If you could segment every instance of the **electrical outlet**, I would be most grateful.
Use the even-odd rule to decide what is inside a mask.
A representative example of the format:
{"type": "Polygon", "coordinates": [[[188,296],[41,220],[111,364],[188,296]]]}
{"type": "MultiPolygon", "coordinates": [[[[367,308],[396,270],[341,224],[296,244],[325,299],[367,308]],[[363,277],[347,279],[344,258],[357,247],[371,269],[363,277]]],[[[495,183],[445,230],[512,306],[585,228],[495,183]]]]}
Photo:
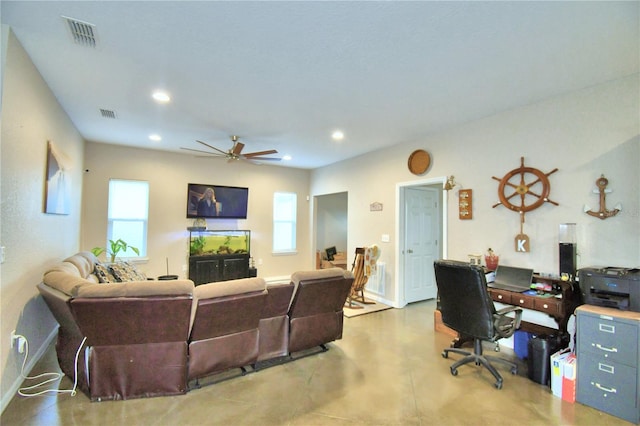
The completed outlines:
{"type": "Polygon", "coordinates": [[[20,354],[24,353],[26,344],[26,340],[24,336],[18,335],[14,332],[16,331],[14,329],[11,333],[11,341],[10,345],[13,349],[17,341],[18,351],[20,354]]]}

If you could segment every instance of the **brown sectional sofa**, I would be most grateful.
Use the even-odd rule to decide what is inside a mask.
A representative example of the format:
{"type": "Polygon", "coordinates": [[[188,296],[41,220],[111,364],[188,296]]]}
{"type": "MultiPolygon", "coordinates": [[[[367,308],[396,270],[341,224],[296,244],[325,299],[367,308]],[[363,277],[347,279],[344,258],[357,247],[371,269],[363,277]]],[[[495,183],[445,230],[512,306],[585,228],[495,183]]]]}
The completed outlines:
{"type": "Polygon", "coordinates": [[[326,350],[325,344],[343,337],[342,308],[354,279],[349,273],[337,268],[327,270],[296,272],[289,283],[267,285],[262,278],[249,278],[194,286],[191,280],[158,281],[154,280],[99,284],[93,272],[98,259],[89,252],[81,252],[50,268],[44,275],[38,289],[59,324],[56,348],[60,367],[93,401],[125,399],[187,393],[190,382],[234,368],[257,370],[259,366],[277,359],[293,359],[292,354],[318,346],[326,350]]]}

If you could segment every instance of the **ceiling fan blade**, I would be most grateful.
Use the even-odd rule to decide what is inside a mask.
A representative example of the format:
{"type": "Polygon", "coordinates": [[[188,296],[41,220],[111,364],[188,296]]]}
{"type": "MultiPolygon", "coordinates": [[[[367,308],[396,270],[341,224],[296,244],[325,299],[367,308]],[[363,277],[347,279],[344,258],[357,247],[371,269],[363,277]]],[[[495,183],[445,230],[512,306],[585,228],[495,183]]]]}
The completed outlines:
{"type": "Polygon", "coordinates": [[[201,141],[197,140],[195,141],[210,148],[224,155],[227,155],[227,152],[221,150],[213,146],[201,141]]]}
{"type": "Polygon", "coordinates": [[[235,142],[233,147],[232,154],[238,156],[239,156],[245,145],[241,142],[237,141],[239,142],[235,142]]]}
{"type": "Polygon", "coordinates": [[[261,152],[255,152],[244,154],[244,157],[251,158],[253,158],[257,156],[261,156],[273,154],[277,153],[279,151],[271,149],[273,150],[259,151],[261,152]]]}
{"type": "Polygon", "coordinates": [[[254,161],[280,161],[281,159],[282,158],[270,157],[243,157],[247,160],[254,161]]]}
{"type": "Polygon", "coordinates": [[[188,148],[182,147],[179,149],[195,152],[206,154],[208,155],[206,156],[226,156],[226,154],[220,154],[213,152],[206,151],[188,148]]]}

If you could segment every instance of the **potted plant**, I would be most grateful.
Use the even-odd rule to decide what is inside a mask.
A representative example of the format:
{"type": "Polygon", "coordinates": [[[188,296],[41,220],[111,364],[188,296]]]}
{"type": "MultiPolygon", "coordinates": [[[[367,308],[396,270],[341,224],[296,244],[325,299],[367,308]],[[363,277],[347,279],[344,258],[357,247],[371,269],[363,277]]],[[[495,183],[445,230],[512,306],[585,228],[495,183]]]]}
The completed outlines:
{"type": "MultiPolygon", "coordinates": [[[[109,247],[108,256],[110,256],[110,262],[114,263],[118,253],[127,251],[127,249],[130,249],[138,255],[139,255],[139,249],[130,245],[120,238],[116,240],[109,240],[109,247]]],[[[90,250],[96,257],[100,256],[100,255],[107,250],[103,247],[95,247],[90,250]]]]}
{"type": "Polygon", "coordinates": [[[193,255],[201,255],[203,252],[204,247],[206,243],[205,238],[204,236],[199,236],[197,237],[192,239],[190,243],[190,254],[193,255]]]}

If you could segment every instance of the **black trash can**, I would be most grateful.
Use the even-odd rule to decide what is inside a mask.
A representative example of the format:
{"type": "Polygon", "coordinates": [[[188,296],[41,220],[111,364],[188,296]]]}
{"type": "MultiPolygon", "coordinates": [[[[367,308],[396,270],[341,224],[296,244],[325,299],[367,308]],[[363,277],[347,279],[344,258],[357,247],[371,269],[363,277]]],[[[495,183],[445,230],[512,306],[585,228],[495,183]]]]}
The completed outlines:
{"type": "Polygon", "coordinates": [[[551,373],[550,356],[567,345],[560,336],[554,335],[549,336],[545,335],[540,335],[532,337],[528,342],[528,355],[527,359],[528,369],[528,378],[540,384],[550,386],[550,375],[551,373]]]}

